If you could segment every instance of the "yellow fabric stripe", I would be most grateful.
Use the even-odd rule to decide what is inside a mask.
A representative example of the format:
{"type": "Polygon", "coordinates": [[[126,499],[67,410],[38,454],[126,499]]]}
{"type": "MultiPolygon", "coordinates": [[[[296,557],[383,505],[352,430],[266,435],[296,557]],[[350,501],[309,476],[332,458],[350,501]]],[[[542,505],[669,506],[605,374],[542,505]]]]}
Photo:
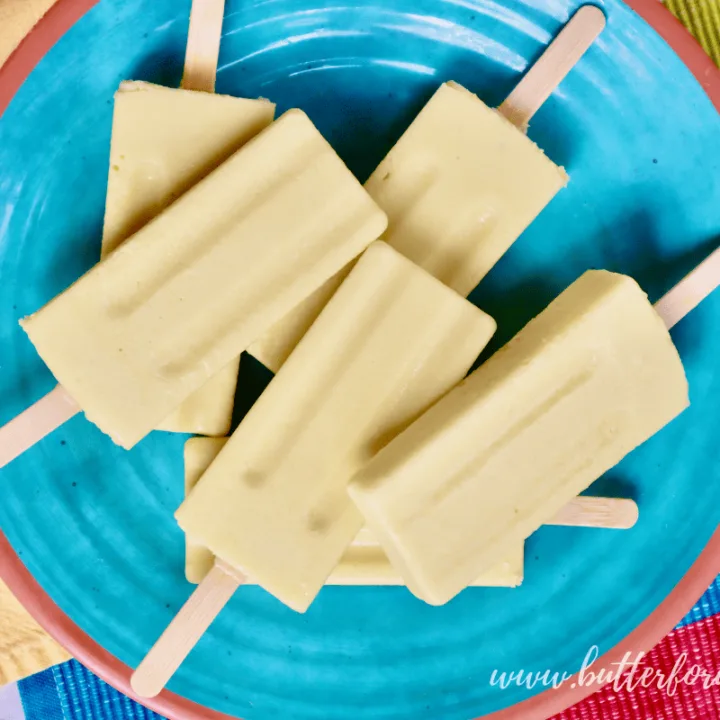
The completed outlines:
{"type": "Polygon", "coordinates": [[[667,0],[666,5],[693,34],[716,63],[720,66],[720,0],[667,0]]]}

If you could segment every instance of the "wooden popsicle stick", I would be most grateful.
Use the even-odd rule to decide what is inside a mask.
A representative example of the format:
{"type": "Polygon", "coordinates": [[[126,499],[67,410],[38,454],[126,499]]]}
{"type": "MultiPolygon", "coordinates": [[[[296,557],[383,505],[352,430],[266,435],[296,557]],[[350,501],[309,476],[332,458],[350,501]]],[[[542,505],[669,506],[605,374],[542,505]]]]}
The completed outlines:
{"type": "MultiPolygon", "coordinates": [[[[632,528],[637,522],[639,515],[639,510],[635,501],[630,499],[600,497],[590,496],[580,496],[572,500],[553,517],[546,525],[581,527],[624,530],[632,528]]],[[[353,547],[378,547],[379,543],[375,536],[369,528],[363,527],[353,542],[353,547]]]]}
{"type": "Polygon", "coordinates": [[[521,130],[526,130],[529,121],[565,77],[590,47],[605,27],[606,17],[600,8],[587,4],[579,9],[541,56],[531,67],[515,88],[498,109],[500,113],[521,130]]]}
{"type": "Polygon", "coordinates": [[[59,384],[49,393],[24,411],[8,423],[0,428],[0,468],[5,466],[82,410],[59,384]]]}
{"type": "Polygon", "coordinates": [[[131,687],[138,696],[144,698],[152,698],[159,694],[217,616],[225,606],[235,592],[246,580],[245,576],[221,561],[217,559],[212,569],[188,600],[142,661],[131,677],[131,687]]]}
{"type": "Polygon", "coordinates": [[[193,0],[191,12],[182,88],[186,89],[213,93],[215,88],[225,6],[225,0],[193,0]]]}
{"type": "Polygon", "coordinates": [[[631,529],[636,523],[639,516],[638,507],[634,500],[628,499],[584,496],[579,496],[571,501],[546,523],[548,525],[614,529],[631,529]]]}
{"type": "Polygon", "coordinates": [[[680,282],[663,296],[655,305],[655,309],[660,314],[669,330],[720,285],[720,248],[718,248],[680,282]]]}

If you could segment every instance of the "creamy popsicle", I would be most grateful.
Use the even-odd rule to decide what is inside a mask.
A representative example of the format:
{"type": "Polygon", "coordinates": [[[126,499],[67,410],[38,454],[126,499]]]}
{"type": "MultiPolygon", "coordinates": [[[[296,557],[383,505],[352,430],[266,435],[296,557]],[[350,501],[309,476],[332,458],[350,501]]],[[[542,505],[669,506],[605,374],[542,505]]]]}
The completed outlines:
{"type": "Polygon", "coordinates": [[[382,450],[353,478],[348,491],[411,591],[431,604],[444,604],[528,536],[571,499],[688,407],[688,388],[682,365],[664,322],[637,284],[627,276],[592,270],[576,281],[509,343],[382,450]]]}
{"type": "MultiPolygon", "coordinates": [[[[392,566],[377,540],[367,528],[363,528],[341,558],[339,563],[326,581],[326,585],[403,585],[403,579],[392,566]]],[[[227,442],[227,438],[192,438],[186,442],[184,451],[185,465],[185,489],[188,496],[227,442]]],[[[481,586],[515,587],[522,583],[524,561],[523,554],[524,544],[520,544],[507,558],[482,574],[472,585],[481,586]]],[[[215,558],[211,551],[188,540],[186,548],[186,576],[189,582],[196,584],[201,582],[213,567],[215,558]]],[[[254,582],[253,578],[248,578],[246,585],[254,582]]]]}
{"type": "MultiPolygon", "coordinates": [[[[102,245],[103,258],[136,232],[273,121],[275,105],[267,100],[251,100],[180,89],[172,89],[148,83],[127,81],[121,84],[115,98],[106,209],[102,245]]],[[[160,429],[203,435],[224,435],[229,432],[238,371],[238,361],[227,366],[189,397],[160,425],[160,429]]]]}
{"type": "Polygon", "coordinates": [[[69,288],[21,324],[67,394],[99,427],[125,448],[132,447],[216,373],[233,361],[253,340],[339,270],[385,230],[386,218],[303,112],[295,110],[284,114],[69,288]]]}
{"type": "MultiPolygon", "coordinates": [[[[522,132],[497,111],[456,83],[450,82],[441,86],[366,183],[365,188],[389,217],[389,226],[382,239],[461,295],[468,295],[513,243],[568,181],[565,171],[556,165],[522,132]]],[[[346,268],[309,297],[266,334],[251,345],[248,351],[273,371],[277,371],[342,281],[350,268],[346,268]]]]}
{"type": "Polygon", "coordinates": [[[376,242],[365,253],[177,513],[176,517],[192,543],[208,548],[219,559],[248,576],[292,608],[305,611],[363,525],[362,518],[346,494],[346,483],[379,449],[462,378],[494,332],[495,324],[491,318],[382,242],[376,242]]]}

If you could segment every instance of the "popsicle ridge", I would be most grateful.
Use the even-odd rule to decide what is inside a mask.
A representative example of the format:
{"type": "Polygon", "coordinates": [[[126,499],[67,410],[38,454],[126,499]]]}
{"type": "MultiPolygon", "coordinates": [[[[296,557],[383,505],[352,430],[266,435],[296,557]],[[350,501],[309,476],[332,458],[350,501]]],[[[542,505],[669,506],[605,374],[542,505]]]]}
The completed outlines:
{"type": "MultiPolygon", "coordinates": [[[[294,210],[316,200],[317,190],[303,186],[301,190],[308,195],[297,202],[293,198],[294,182],[324,171],[329,158],[317,155],[320,136],[311,132],[305,123],[293,123],[307,134],[288,156],[290,160],[286,165],[276,168],[276,173],[258,177],[249,194],[243,194],[238,185],[238,168],[246,167],[264,157],[267,164],[271,159],[264,152],[271,147],[265,134],[275,137],[283,125],[296,118],[290,117],[284,116],[254,138],[212,173],[212,183],[201,183],[192,188],[173,204],[173,214],[193,215],[195,207],[210,206],[208,199],[223,194],[227,209],[221,216],[215,215],[206,222],[211,229],[210,239],[200,243],[194,242],[197,235],[197,223],[178,222],[173,225],[173,244],[177,249],[171,259],[167,257],[167,238],[156,231],[166,222],[167,210],[156,217],[116,250],[114,254],[122,256],[133,253],[133,244],[154,241],[155,257],[139,268],[131,285],[122,277],[108,287],[108,310],[112,318],[122,318],[138,310],[147,311],[145,305],[175,280],[187,281],[187,273],[203,276],[195,269],[199,263],[221,262],[224,269],[237,271],[237,263],[227,264],[214,255],[223,251],[231,256],[235,248],[232,242],[246,230],[237,219],[250,224],[267,222],[267,215],[277,211],[273,201],[289,202],[294,210]]],[[[111,254],[106,261],[108,277],[113,278],[111,254]]],[[[253,246],[245,250],[247,259],[253,255],[253,246]]],[[[204,285],[197,292],[206,292],[208,288],[204,285]]],[[[262,237],[255,242],[266,242],[268,238],[262,237]]],[[[223,287],[218,280],[213,285],[223,287]]],[[[188,312],[194,307],[188,303],[188,312]]]]}

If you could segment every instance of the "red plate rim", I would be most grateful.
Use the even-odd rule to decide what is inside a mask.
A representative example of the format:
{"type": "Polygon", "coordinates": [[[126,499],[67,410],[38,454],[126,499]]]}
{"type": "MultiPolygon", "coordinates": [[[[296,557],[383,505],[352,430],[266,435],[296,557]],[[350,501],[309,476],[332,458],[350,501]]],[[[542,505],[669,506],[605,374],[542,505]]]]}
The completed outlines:
{"type": "MultiPolygon", "coordinates": [[[[136,698],[130,686],[131,670],[90,638],[59,609],[26,569],[4,535],[0,531],[0,577],[39,624],[77,659],[114,688],[172,720],[233,720],[229,716],[210,710],[168,691],[151,700],[136,698]]],[[[720,568],[720,529],[718,529],[691,568],[670,594],[651,615],[615,647],[596,661],[593,670],[610,669],[629,651],[633,657],[639,652],[647,652],[663,638],[690,609],[715,578],[720,568]]],[[[4,113],[18,90],[39,62],[53,46],[98,0],[58,0],[0,69],[0,116],[4,113]]],[[[645,20],[672,48],[693,74],[720,113],[720,71],[691,35],[658,0],[626,0],[627,4],[645,20]]],[[[557,689],[551,689],[512,707],[486,716],[486,720],[543,720],[566,709],[596,691],[599,686],[583,687],[580,683],[566,682],[557,689]]]]}

